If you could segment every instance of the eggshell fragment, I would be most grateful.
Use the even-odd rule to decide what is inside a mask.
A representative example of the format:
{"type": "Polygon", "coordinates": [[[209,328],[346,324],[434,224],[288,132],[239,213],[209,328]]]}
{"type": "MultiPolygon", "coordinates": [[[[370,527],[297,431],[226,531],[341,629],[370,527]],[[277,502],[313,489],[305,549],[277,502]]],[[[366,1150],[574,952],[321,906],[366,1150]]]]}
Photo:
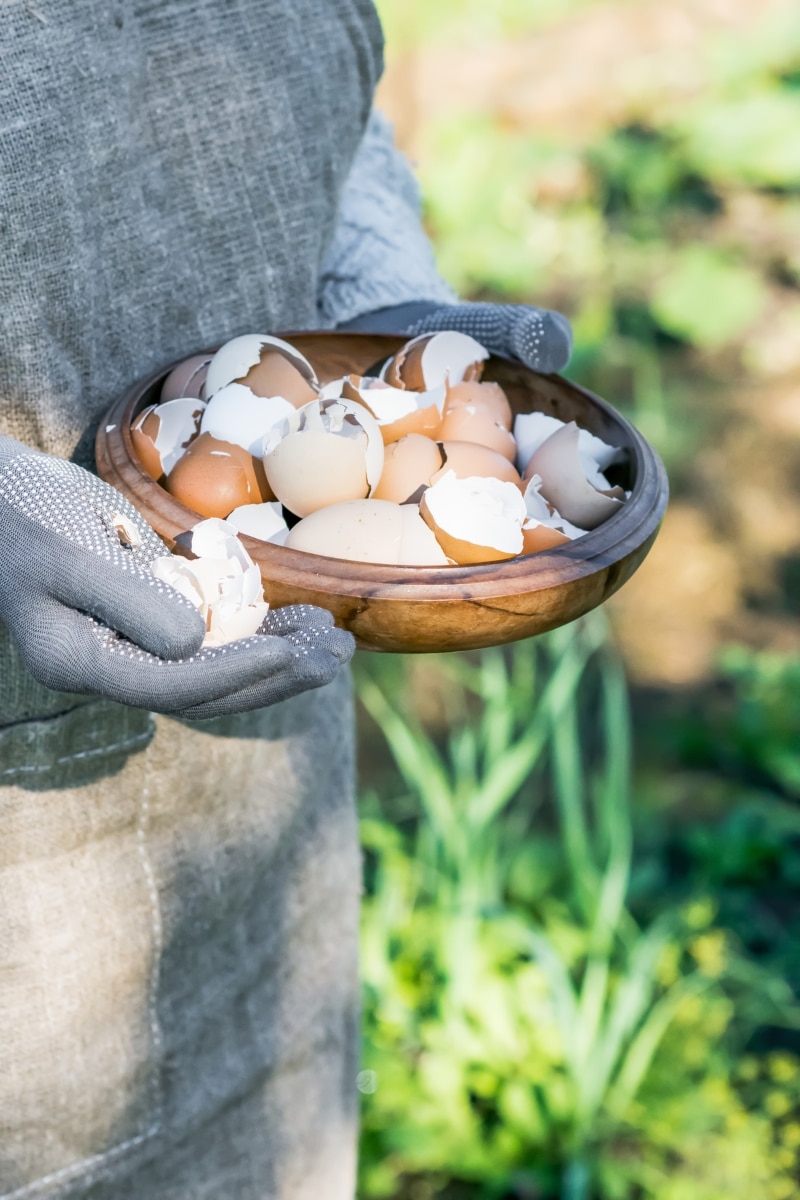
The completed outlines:
{"type": "Polygon", "coordinates": [[[513,424],[513,433],[517,448],[515,462],[520,473],[524,472],[533,454],[545,440],[565,424],[557,417],[541,412],[516,414],[513,424]]]}
{"type": "Polygon", "coordinates": [[[282,396],[264,397],[255,395],[249,388],[237,383],[231,383],[218,390],[207,404],[201,423],[201,431],[221,440],[242,446],[254,455],[262,455],[263,441],[273,427],[295,411],[293,404],[282,396]]]}
{"type": "MultiPolygon", "coordinates": [[[[276,363],[274,356],[278,355],[289,364],[305,383],[313,398],[319,390],[318,381],[311,365],[305,357],[286,341],[269,335],[250,334],[240,336],[230,340],[217,351],[209,365],[205,386],[205,396],[210,399],[221,388],[232,382],[239,382],[248,386],[256,393],[256,389],[261,389],[261,395],[283,395],[282,390],[271,390],[270,377],[280,381],[282,387],[290,389],[297,381],[293,373],[289,373],[276,363]],[[254,374],[248,379],[252,370],[254,374]]],[[[299,399],[301,404],[307,400],[299,399]]]]}
{"type": "Polygon", "coordinates": [[[419,512],[435,534],[445,554],[459,564],[470,564],[502,560],[514,557],[523,551],[522,526],[527,517],[524,501],[516,485],[492,479],[476,477],[458,480],[453,472],[448,472],[422,495],[419,512]]]}
{"type": "Polygon", "coordinates": [[[443,413],[455,407],[465,405],[489,412],[494,420],[508,431],[512,431],[513,415],[510,403],[505,393],[499,384],[492,382],[467,381],[447,387],[443,413]]]}
{"type": "Polygon", "coordinates": [[[569,521],[587,530],[595,528],[618,510],[625,497],[623,489],[617,487],[600,491],[587,480],[578,452],[579,430],[575,422],[570,422],[548,437],[535,452],[526,471],[540,475],[542,481],[540,489],[542,495],[569,521]]]}
{"type": "Polygon", "coordinates": [[[442,467],[443,455],[441,447],[428,437],[412,433],[386,446],[384,464],[379,482],[372,494],[374,499],[387,500],[402,504],[414,497],[424,488],[430,485],[432,478],[442,467]]]}
{"type": "Polygon", "coordinates": [[[513,464],[516,454],[516,444],[513,436],[504,426],[495,421],[491,414],[471,404],[460,404],[447,409],[443,416],[438,435],[442,441],[472,442],[496,451],[513,464]]]}
{"type": "Polygon", "coordinates": [[[240,505],[276,499],[268,486],[261,461],[256,459],[240,446],[213,438],[209,433],[203,433],[192,443],[167,476],[164,485],[169,492],[188,507],[204,516],[223,518],[240,505]]]}
{"type": "Polygon", "coordinates": [[[132,440],[138,456],[148,474],[157,480],[169,472],[191,442],[197,435],[204,409],[203,401],[193,398],[177,398],[146,409],[135,419],[131,429],[132,440]]]}
{"type": "Polygon", "coordinates": [[[446,566],[448,561],[436,539],[421,519],[415,506],[407,505],[402,506],[385,500],[363,499],[343,502],[319,509],[302,520],[291,529],[285,543],[288,548],[346,560],[388,565],[446,566]]]}
{"type": "MultiPolygon", "coordinates": [[[[421,393],[392,387],[379,379],[364,379],[354,388],[356,398],[374,415],[380,426],[384,443],[389,444],[409,434],[419,434],[434,438],[439,432],[445,395],[444,384],[421,393]]],[[[348,392],[344,389],[342,395],[348,396],[348,392]]]]}
{"type": "MultiPolygon", "coordinates": [[[[551,415],[539,412],[516,415],[514,420],[513,431],[517,446],[516,464],[527,479],[531,473],[527,469],[531,458],[540,445],[566,423],[551,415]]],[[[595,469],[603,471],[612,464],[624,461],[626,456],[624,449],[610,445],[588,430],[579,428],[578,453],[585,462],[587,475],[590,479],[595,469]],[[589,466],[592,461],[596,466],[589,466]]],[[[602,488],[610,485],[604,480],[594,485],[602,488]]]]}
{"type": "Polygon", "coordinates": [[[531,518],[524,523],[522,530],[523,536],[523,554],[529,554],[534,553],[568,543],[571,539],[565,534],[549,525],[531,518]]]}
{"type": "Polygon", "coordinates": [[[294,514],[303,518],[319,508],[346,500],[365,498],[378,483],[384,462],[384,448],[379,426],[372,415],[361,405],[341,398],[316,400],[291,414],[282,424],[274,428],[265,443],[263,461],[267,479],[276,496],[294,514]]]}
{"type": "Polygon", "coordinates": [[[283,543],[288,532],[288,527],[282,513],[282,506],[277,502],[267,502],[259,504],[246,504],[234,509],[225,519],[236,531],[264,541],[283,543]]]}
{"type": "Polygon", "coordinates": [[[163,403],[173,399],[191,397],[200,399],[204,398],[203,389],[208,367],[214,355],[208,354],[193,355],[180,363],[169,373],[162,386],[159,402],[163,403]]]}
{"type": "Polygon", "coordinates": [[[473,476],[492,478],[511,483],[521,488],[522,482],[518,473],[508,459],[498,452],[473,442],[445,441],[440,443],[444,459],[443,464],[438,472],[431,477],[431,483],[435,483],[448,470],[453,471],[458,479],[473,476]]]}
{"type": "Polygon", "coordinates": [[[444,331],[437,333],[420,335],[407,342],[384,367],[382,377],[392,386],[418,391],[426,391],[447,381],[452,384],[479,379],[483,369],[482,363],[489,357],[488,351],[473,338],[455,331],[444,331]]]}
{"type": "Polygon", "coordinates": [[[567,520],[540,494],[541,482],[541,477],[534,474],[524,488],[523,495],[529,520],[533,520],[538,524],[544,524],[565,535],[568,540],[572,540],[585,534],[587,530],[578,527],[567,520]]]}
{"type": "Polygon", "coordinates": [[[269,606],[264,600],[260,572],[237,537],[234,528],[221,519],[199,522],[193,529],[190,546],[195,558],[190,560],[170,555],[159,557],[151,563],[151,569],[156,576],[180,592],[199,608],[206,621],[207,632],[203,645],[214,646],[255,635],[267,614],[269,606]]]}

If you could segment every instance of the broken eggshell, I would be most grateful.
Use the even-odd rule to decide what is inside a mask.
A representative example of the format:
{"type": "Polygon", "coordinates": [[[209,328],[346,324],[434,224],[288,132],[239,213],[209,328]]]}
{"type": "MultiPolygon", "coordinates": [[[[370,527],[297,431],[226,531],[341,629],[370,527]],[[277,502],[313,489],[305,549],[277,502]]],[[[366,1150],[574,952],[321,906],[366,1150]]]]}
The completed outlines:
{"type": "Polygon", "coordinates": [[[229,513],[226,520],[238,532],[265,541],[282,545],[288,532],[288,526],[282,514],[282,504],[273,501],[239,506],[229,513]]]}
{"type": "MultiPolygon", "coordinates": [[[[349,397],[359,401],[370,411],[377,421],[385,444],[390,444],[409,434],[419,434],[433,438],[438,434],[445,397],[445,385],[442,384],[427,391],[418,392],[396,388],[379,379],[362,379],[357,385],[351,384],[354,393],[349,397]]],[[[343,390],[343,395],[347,396],[348,392],[343,390]]]]}
{"type": "Polygon", "coordinates": [[[287,548],[346,560],[388,565],[421,566],[449,566],[448,560],[433,533],[422,519],[416,505],[400,505],[387,500],[362,499],[342,502],[319,509],[296,524],[290,531],[285,543],[287,548]]]}
{"type": "Polygon", "coordinates": [[[195,397],[202,400],[204,396],[203,387],[207,373],[208,366],[214,356],[210,354],[193,355],[177,365],[166,378],[162,386],[160,397],[162,403],[178,398],[195,397]]]}
{"type": "Polygon", "coordinates": [[[433,531],[445,554],[459,565],[503,560],[519,555],[523,549],[522,525],[528,517],[520,490],[514,484],[483,477],[458,478],[449,470],[441,479],[424,493],[420,502],[420,514],[433,531]]]}
{"type": "Polygon", "coordinates": [[[601,524],[617,511],[625,499],[624,489],[617,487],[599,490],[588,480],[579,453],[579,429],[575,422],[569,422],[548,437],[534,453],[526,469],[526,475],[538,474],[541,478],[540,494],[566,519],[583,529],[590,530],[601,524]]]}
{"type": "Polygon", "coordinates": [[[135,450],[142,465],[149,475],[158,481],[169,472],[188,446],[197,436],[205,406],[202,401],[194,398],[178,398],[146,408],[138,415],[130,429],[135,450]]]}
{"type": "Polygon", "coordinates": [[[211,519],[198,523],[191,532],[190,548],[194,558],[190,560],[170,555],[157,558],[150,564],[152,573],[186,597],[198,608],[205,619],[207,632],[203,645],[216,646],[254,635],[266,617],[269,607],[263,596],[263,587],[260,572],[237,537],[235,529],[223,520],[211,519]]]}
{"type": "Polygon", "coordinates": [[[384,461],[384,446],[380,428],[371,413],[361,405],[343,398],[317,399],[294,412],[271,431],[264,443],[264,468],[267,480],[275,495],[291,513],[302,518],[322,507],[343,501],[366,498],[378,484],[384,461]]]}
{"type": "Polygon", "coordinates": [[[380,377],[394,387],[423,392],[448,382],[452,385],[480,379],[483,369],[483,363],[489,356],[489,352],[476,340],[465,334],[453,331],[419,335],[408,342],[385,364],[380,377]]]}
{"type": "Polygon", "coordinates": [[[209,364],[205,387],[205,395],[209,400],[224,386],[236,382],[248,387],[254,395],[265,396],[281,395],[296,407],[301,406],[317,396],[320,386],[312,366],[303,355],[287,342],[270,335],[248,334],[231,339],[218,350],[209,364]]]}
{"type": "Polygon", "coordinates": [[[221,440],[242,446],[255,456],[262,453],[264,438],[274,426],[296,410],[291,402],[280,395],[265,397],[256,395],[247,387],[238,383],[231,383],[218,390],[207,404],[200,426],[201,431],[221,440]]]}

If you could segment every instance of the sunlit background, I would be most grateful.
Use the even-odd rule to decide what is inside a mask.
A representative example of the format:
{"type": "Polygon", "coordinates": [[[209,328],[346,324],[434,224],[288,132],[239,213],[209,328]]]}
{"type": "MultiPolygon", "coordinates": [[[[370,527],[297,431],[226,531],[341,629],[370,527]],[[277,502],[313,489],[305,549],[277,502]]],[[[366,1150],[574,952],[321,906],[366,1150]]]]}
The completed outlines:
{"type": "Polygon", "coordinates": [[[525,301],[562,310],[573,322],[577,348],[566,374],[621,408],[656,446],[669,471],[673,497],[661,533],[641,569],[602,612],[552,635],[503,650],[437,657],[359,656],[362,807],[366,868],[363,943],[365,1010],[361,1200],[789,1200],[800,1189],[800,84],[800,6],[787,0],[380,0],[389,62],[379,98],[419,175],[441,270],[465,297],[525,301]]]}

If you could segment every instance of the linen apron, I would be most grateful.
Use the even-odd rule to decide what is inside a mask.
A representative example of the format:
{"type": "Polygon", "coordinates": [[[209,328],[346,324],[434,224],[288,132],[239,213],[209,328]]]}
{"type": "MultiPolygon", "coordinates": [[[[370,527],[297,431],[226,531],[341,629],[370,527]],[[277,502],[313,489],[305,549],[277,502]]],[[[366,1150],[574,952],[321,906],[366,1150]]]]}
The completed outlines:
{"type": "MultiPolygon", "coordinates": [[[[193,724],[42,688],[28,675],[0,624],[0,1200],[349,1200],[354,1188],[358,1000],[356,952],[359,861],[353,794],[353,721],[347,672],[327,687],[259,712],[193,724]]],[[[90,465],[94,429],[105,408],[129,384],[161,364],[244,332],[316,327],[319,265],[332,234],[340,192],[369,112],[383,52],[378,19],[365,0],[0,0],[0,431],[43,450],[90,465]]]]}

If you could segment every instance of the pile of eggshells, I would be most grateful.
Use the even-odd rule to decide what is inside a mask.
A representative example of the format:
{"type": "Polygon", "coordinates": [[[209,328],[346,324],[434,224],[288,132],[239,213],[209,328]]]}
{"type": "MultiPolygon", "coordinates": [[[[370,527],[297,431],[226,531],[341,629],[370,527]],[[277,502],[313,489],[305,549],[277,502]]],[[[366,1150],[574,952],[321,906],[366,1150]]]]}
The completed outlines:
{"type": "Polygon", "coordinates": [[[185,360],[165,380],[160,401],[139,413],[131,429],[135,450],[145,470],[187,507],[208,518],[223,518],[237,532],[309,553],[368,563],[432,567],[499,561],[565,544],[609,519],[626,500],[626,491],[610,484],[603,472],[626,454],[573,423],[537,412],[513,417],[508,400],[499,384],[480,381],[488,351],[472,338],[456,332],[440,332],[410,339],[374,377],[349,375],[321,386],[310,363],[287,341],[264,335],[245,335],[228,342],[213,356],[185,360]]]}

